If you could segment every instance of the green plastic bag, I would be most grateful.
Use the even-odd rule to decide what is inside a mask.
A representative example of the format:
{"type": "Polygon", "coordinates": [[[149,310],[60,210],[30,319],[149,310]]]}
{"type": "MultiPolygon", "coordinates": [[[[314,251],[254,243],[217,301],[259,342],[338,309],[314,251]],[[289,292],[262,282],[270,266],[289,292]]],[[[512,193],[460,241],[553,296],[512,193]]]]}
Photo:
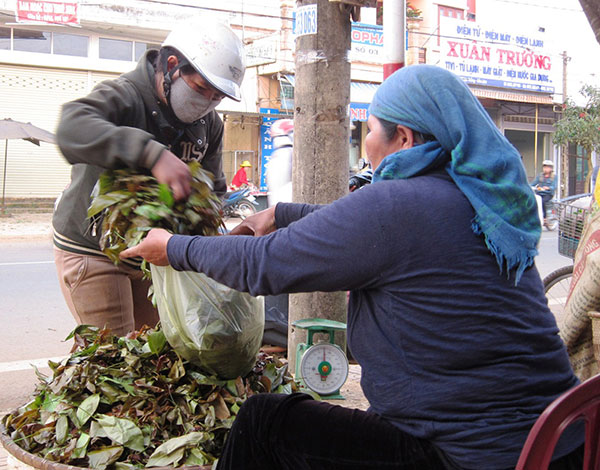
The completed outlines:
{"type": "Polygon", "coordinates": [[[262,297],[254,297],[247,293],[240,292],[223,285],[200,273],[174,270],[171,266],[162,267],[151,265],[151,269],[154,293],[162,328],[168,342],[181,356],[210,373],[225,379],[230,379],[246,375],[254,366],[261,343],[264,330],[264,301],[262,297]]]}

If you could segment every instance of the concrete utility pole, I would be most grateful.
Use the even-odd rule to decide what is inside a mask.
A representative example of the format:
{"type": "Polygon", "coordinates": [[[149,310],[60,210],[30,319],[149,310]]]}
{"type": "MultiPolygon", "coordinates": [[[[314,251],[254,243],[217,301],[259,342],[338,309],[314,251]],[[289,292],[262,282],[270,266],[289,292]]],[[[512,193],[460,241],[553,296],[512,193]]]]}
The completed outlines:
{"type": "Polygon", "coordinates": [[[383,34],[384,42],[383,46],[384,52],[383,76],[384,80],[391,74],[405,65],[406,19],[406,0],[384,0],[383,5],[383,34]]]}
{"type": "MultiPolygon", "coordinates": [[[[320,204],[330,203],[348,193],[349,163],[349,122],[348,113],[350,90],[350,67],[349,56],[351,27],[348,7],[326,0],[299,0],[297,4],[296,23],[295,92],[293,170],[293,201],[320,204]]],[[[306,293],[289,295],[289,306],[288,358],[291,372],[295,370],[295,356],[297,344],[306,340],[306,330],[297,330],[291,325],[295,320],[317,317],[346,322],[346,292],[328,293],[306,293]]],[[[345,349],[345,338],[340,337],[335,339],[339,346],[345,349]]]]}

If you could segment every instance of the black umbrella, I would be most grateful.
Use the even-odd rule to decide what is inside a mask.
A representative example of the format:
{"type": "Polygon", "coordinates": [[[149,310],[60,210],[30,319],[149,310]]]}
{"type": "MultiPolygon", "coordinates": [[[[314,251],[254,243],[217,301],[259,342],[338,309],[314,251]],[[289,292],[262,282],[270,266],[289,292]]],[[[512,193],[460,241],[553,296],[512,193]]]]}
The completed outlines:
{"type": "Polygon", "coordinates": [[[2,213],[5,214],[5,187],[6,179],[7,157],[8,139],[23,139],[31,142],[34,144],[39,146],[41,141],[51,143],[55,143],[55,139],[53,134],[30,123],[25,123],[6,118],[8,119],[0,120],[0,139],[6,139],[5,148],[4,167],[2,196],[2,213]]]}

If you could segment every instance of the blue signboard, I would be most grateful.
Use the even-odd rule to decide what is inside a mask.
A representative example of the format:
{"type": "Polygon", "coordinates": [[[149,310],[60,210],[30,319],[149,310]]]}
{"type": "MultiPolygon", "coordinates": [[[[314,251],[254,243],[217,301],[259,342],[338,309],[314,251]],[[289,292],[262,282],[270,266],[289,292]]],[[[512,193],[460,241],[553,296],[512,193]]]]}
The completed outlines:
{"type": "Polygon", "coordinates": [[[261,166],[259,190],[262,192],[267,192],[266,171],[266,166],[270,159],[273,151],[272,139],[270,135],[270,127],[273,122],[279,119],[279,116],[280,110],[275,108],[260,108],[259,110],[261,114],[273,114],[275,117],[265,117],[263,116],[260,128],[261,150],[261,166]]]}
{"type": "Polygon", "coordinates": [[[350,121],[358,121],[367,122],[369,115],[368,111],[369,105],[368,103],[356,103],[352,102],[354,103],[350,103],[350,121]]]}
{"type": "Polygon", "coordinates": [[[440,21],[441,55],[441,66],[461,77],[467,83],[491,87],[504,88],[547,93],[554,93],[556,84],[560,81],[559,68],[551,59],[552,52],[549,45],[540,31],[533,31],[514,29],[512,25],[484,25],[452,18],[442,17],[440,21]]]}
{"type": "Polygon", "coordinates": [[[359,61],[377,63],[383,63],[383,27],[379,25],[374,25],[359,23],[353,23],[351,27],[351,46],[350,57],[352,61],[359,61]]]}

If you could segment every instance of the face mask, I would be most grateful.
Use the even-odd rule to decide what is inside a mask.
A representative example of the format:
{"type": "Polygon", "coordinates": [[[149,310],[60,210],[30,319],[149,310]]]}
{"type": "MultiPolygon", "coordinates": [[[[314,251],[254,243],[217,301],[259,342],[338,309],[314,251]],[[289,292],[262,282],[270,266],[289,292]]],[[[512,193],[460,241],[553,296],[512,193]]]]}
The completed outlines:
{"type": "Polygon", "coordinates": [[[180,121],[188,124],[193,123],[213,110],[220,102],[220,100],[210,100],[191,88],[181,76],[171,84],[170,95],[170,104],[174,113],[180,121]]]}

